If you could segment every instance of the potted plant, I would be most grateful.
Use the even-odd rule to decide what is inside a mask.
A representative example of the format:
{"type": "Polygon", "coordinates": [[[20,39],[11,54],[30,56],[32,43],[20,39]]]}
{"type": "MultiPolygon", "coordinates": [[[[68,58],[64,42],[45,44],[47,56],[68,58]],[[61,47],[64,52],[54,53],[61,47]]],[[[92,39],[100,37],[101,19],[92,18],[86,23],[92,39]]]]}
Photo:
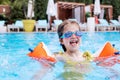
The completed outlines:
{"type": "Polygon", "coordinates": [[[87,18],[91,17],[91,13],[90,12],[86,12],[85,14],[86,20],[87,22],[87,18]]]}
{"type": "MultiPolygon", "coordinates": [[[[13,22],[19,19],[20,20],[25,18],[25,20],[23,20],[24,30],[27,32],[32,32],[34,28],[35,20],[32,20],[33,15],[32,17],[32,12],[33,11],[29,12],[31,15],[30,14],[28,18],[27,15],[27,11],[29,1],[30,2],[32,6],[32,8],[30,9],[34,10],[34,0],[12,0],[10,1],[8,0],[10,2],[6,3],[10,5],[10,10],[11,8],[10,12],[11,12],[9,17],[7,18],[9,19],[8,22],[12,22],[11,21],[13,22]]],[[[2,0],[5,1],[6,1],[6,0],[2,0]]]]}
{"type": "Polygon", "coordinates": [[[86,16],[87,26],[88,31],[94,31],[95,29],[95,18],[93,17],[91,17],[91,13],[90,12],[86,12],[86,16]]]}
{"type": "MultiPolygon", "coordinates": [[[[24,13],[26,18],[25,20],[23,20],[24,30],[25,30],[25,32],[32,32],[34,28],[34,25],[35,25],[35,20],[32,20],[32,18],[34,14],[33,10],[34,11],[34,0],[29,0],[28,3],[26,5],[29,5],[27,7],[30,7],[28,9],[31,9],[31,10],[28,10],[28,11],[26,9],[24,9],[24,13]],[[27,11],[27,12],[26,12],[27,11]],[[27,13],[27,14],[26,14],[27,13]]],[[[26,6],[23,7],[26,8],[26,6]]]]}

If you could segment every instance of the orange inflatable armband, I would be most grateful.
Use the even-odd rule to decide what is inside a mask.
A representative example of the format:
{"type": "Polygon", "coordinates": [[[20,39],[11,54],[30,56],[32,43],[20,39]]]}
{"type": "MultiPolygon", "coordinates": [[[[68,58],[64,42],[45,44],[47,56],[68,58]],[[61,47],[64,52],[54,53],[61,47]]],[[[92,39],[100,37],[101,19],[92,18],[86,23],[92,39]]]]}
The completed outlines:
{"type": "Polygon", "coordinates": [[[98,55],[97,56],[94,61],[98,64],[97,65],[106,67],[110,67],[116,64],[117,63],[119,63],[120,59],[119,58],[119,54],[118,56],[119,52],[119,51],[114,48],[110,43],[111,42],[106,42],[104,46],[99,50],[98,51],[97,53],[94,53],[98,55]]]}
{"type": "Polygon", "coordinates": [[[56,62],[56,59],[50,56],[49,57],[49,52],[47,48],[43,42],[40,42],[34,49],[33,51],[27,54],[30,58],[31,57],[38,59],[43,59],[47,60],[51,62],[56,62]]]}
{"type": "Polygon", "coordinates": [[[106,42],[103,46],[104,47],[102,47],[92,55],[95,57],[99,58],[102,57],[100,58],[104,57],[107,57],[114,56],[117,51],[118,53],[118,50],[117,50],[112,46],[110,42],[106,42]]]}
{"type": "Polygon", "coordinates": [[[115,49],[110,43],[111,42],[107,42],[103,48],[99,56],[97,57],[105,57],[114,56],[115,54],[114,53],[119,51],[115,49]]]}

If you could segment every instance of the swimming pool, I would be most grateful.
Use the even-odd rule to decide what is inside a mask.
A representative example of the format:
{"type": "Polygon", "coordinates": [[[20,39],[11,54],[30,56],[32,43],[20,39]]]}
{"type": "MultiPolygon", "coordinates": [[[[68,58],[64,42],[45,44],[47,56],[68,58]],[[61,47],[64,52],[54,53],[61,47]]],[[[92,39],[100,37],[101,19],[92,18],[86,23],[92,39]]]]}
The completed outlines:
{"type": "MultiPolygon", "coordinates": [[[[57,52],[63,49],[61,47],[59,44],[58,37],[56,33],[7,33],[5,34],[0,34],[0,80],[31,80],[31,79],[36,73],[39,70],[41,66],[37,61],[33,60],[26,55],[29,51],[28,48],[32,48],[32,49],[40,42],[44,42],[47,46],[51,52],[57,52]]],[[[118,32],[100,32],[88,33],[84,32],[82,38],[82,43],[80,47],[81,52],[82,51],[86,51],[87,50],[93,53],[99,49],[106,41],[110,41],[113,44],[115,44],[115,46],[119,51],[120,49],[120,33],[118,32]]],[[[120,80],[120,64],[117,64],[110,68],[106,68],[98,66],[97,66],[93,63],[94,70],[91,72],[85,75],[85,80],[120,80]]],[[[62,65],[63,64],[60,63],[56,64],[56,68],[55,68],[51,71],[44,77],[43,76],[43,80],[54,80],[54,79],[57,75],[61,73],[60,71],[62,71],[62,65]]]]}

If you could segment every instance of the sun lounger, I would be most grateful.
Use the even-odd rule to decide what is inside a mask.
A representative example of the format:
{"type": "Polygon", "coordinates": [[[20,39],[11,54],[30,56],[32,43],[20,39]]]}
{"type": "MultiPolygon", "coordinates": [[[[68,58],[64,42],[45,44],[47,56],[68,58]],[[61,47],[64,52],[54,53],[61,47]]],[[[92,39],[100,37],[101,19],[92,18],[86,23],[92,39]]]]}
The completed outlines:
{"type": "Polygon", "coordinates": [[[95,25],[98,32],[99,30],[99,29],[104,31],[112,29],[114,29],[112,28],[116,26],[114,25],[112,25],[108,23],[106,19],[98,19],[99,22],[100,23],[95,25]]]}
{"type": "Polygon", "coordinates": [[[63,21],[61,20],[53,20],[54,23],[52,25],[52,30],[55,31],[56,31],[58,27],[63,21]]]}
{"type": "Polygon", "coordinates": [[[47,20],[38,20],[36,24],[35,23],[36,32],[38,32],[40,28],[41,29],[45,29],[46,33],[47,32],[48,26],[49,26],[47,22],[47,20]]]}
{"type": "Polygon", "coordinates": [[[8,32],[12,31],[10,30],[15,30],[15,29],[19,32],[22,27],[23,30],[23,22],[20,20],[18,20],[14,23],[16,24],[8,25],[8,32]]]}
{"type": "Polygon", "coordinates": [[[87,31],[87,24],[86,23],[82,23],[78,22],[78,20],[74,18],[70,18],[67,20],[76,21],[80,26],[81,31],[87,31]]]}
{"type": "Polygon", "coordinates": [[[87,23],[79,23],[80,27],[80,30],[83,31],[87,31],[87,23]]]}
{"type": "Polygon", "coordinates": [[[0,33],[2,33],[7,32],[7,28],[5,26],[5,21],[3,20],[1,21],[0,22],[0,33]]]}
{"type": "Polygon", "coordinates": [[[116,20],[110,20],[111,24],[115,26],[115,30],[120,30],[120,23],[116,20]]]}

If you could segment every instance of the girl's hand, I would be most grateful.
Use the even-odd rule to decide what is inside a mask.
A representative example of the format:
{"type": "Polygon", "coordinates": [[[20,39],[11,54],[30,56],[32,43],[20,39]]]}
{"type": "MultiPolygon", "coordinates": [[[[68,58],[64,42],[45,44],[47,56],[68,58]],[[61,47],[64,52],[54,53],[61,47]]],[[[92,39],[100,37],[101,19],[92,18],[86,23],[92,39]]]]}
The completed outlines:
{"type": "Polygon", "coordinates": [[[56,63],[52,62],[51,62],[47,60],[42,58],[43,59],[39,59],[39,61],[42,65],[44,67],[54,67],[54,64],[56,63]]]}

